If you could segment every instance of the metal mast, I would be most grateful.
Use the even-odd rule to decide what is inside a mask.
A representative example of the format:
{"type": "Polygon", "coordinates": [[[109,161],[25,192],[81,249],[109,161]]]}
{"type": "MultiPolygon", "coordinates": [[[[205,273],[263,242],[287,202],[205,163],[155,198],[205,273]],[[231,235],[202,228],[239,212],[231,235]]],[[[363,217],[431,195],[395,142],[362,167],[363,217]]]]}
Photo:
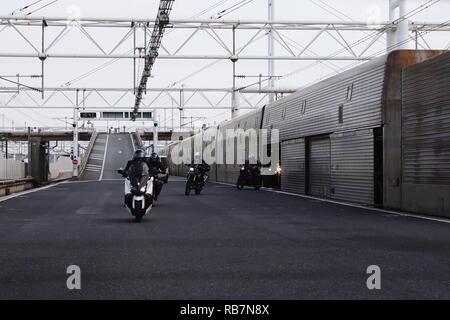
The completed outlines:
{"type": "MultiPolygon", "coordinates": [[[[268,62],[268,77],[269,75],[268,87],[269,89],[274,88],[274,65],[275,61],[273,59],[269,59],[268,62]]],[[[273,27],[274,26],[270,25],[270,30],[268,34],[268,57],[273,57],[274,55],[274,41],[272,33],[272,29],[273,27]]],[[[268,0],[268,20],[269,22],[274,20],[274,0],[268,0]]],[[[269,96],[269,103],[271,103],[275,100],[274,97],[274,93],[270,93],[269,96]]]]}
{"type": "Polygon", "coordinates": [[[407,5],[407,0],[389,0],[389,19],[391,24],[395,23],[395,25],[388,31],[387,36],[387,51],[389,52],[396,49],[410,49],[409,38],[409,23],[407,5]]]}
{"type": "Polygon", "coordinates": [[[134,108],[131,116],[131,120],[135,120],[139,109],[142,98],[142,96],[146,89],[147,81],[151,74],[151,71],[158,54],[164,32],[169,23],[169,17],[172,7],[174,0],[161,0],[158,11],[148,48],[146,49],[145,60],[145,64],[143,72],[140,83],[137,89],[134,108]]]}

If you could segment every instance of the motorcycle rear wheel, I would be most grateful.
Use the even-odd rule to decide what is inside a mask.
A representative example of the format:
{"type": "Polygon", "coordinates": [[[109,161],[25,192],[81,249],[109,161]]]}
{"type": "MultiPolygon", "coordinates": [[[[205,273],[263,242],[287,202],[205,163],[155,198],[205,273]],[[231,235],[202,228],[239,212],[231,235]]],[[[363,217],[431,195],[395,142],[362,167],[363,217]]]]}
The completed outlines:
{"type": "Polygon", "coordinates": [[[260,178],[256,178],[255,184],[254,185],[254,189],[256,190],[260,190],[260,189],[262,186],[262,179],[260,178]]]}

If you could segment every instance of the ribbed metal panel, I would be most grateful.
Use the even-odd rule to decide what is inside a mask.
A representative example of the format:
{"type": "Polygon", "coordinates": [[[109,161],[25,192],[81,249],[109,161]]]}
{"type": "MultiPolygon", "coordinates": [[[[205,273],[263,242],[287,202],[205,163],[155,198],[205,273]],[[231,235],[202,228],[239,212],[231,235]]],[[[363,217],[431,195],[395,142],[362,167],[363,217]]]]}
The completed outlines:
{"type": "Polygon", "coordinates": [[[403,141],[402,145],[403,161],[403,182],[409,183],[442,184],[450,185],[450,63],[450,55],[447,54],[409,68],[403,73],[403,100],[402,113],[403,125],[402,129],[403,141]]]}
{"type": "Polygon", "coordinates": [[[281,185],[281,190],[284,191],[305,194],[305,147],[304,138],[282,142],[281,147],[281,162],[282,166],[281,185]]]}
{"type": "Polygon", "coordinates": [[[386,65],[386,57],[382,57],[343,73],[299,91],[266,107],[263,123],[263,128],[278,128],[280,132],[281,141],[302,137],[318,135],[339,131],[382,126],[382,108],[383,88],[386,65]],[[338,114],[339,105],[343,105],[343,123],[339,123],[338,114]],[[351,100],[347,100],[347,89],[353,85],[351,100]]]}
{"type": "Polygon", "coordinates": [[[331,198],[334,199],[368,204],[372,205],[374,202],[374,140],[373,129],[341,133],[336,133],[330,136],[331,140],[331,198]]]}
{"type": "MultiPolygon", "coordinates": [[[[253,129],[259,129],[261,125],[262,117],[262,108],[257,110],[249,112],[243,115],[231,120],[225,122],[219,125],[219,129],[225,140],[226,134],[226,129],[233,129],[235,130],[240,129],[244,130],[253,129]]],[[[224,164],[217,164],[217,181],[231,183],[236,183],[239,175],[239,169],[241,164],[237,162],[236,151],[235,149],[234,156],[234,164],[225,164],[226,156],[227,151],[225,147],[225,143],[223,140],[218,142],[224,144],[223,161],[224,164]]],[[[247,151],[246,157],[248,157],[248,153],[247,151]]]]}
{"type": "Polygon", "coordinates": [[[309,155],[308,159],[309,175],[309,186],[308,190],[310,195],[327,198],[330,197],[331,178],[330,163],[331,165],[330,144],[330,140],[328,136],[327,138],[315,139],[311,139],[309,142],[309,155]]]}
{"type": "Polygon", "coordinates": [[[402,92],[403,103],[402,108],[402,210],[439,215],[450,216],[450,80],[450,53],[446,53],[424,62],[407,68],[403,71],[402,92]]]}

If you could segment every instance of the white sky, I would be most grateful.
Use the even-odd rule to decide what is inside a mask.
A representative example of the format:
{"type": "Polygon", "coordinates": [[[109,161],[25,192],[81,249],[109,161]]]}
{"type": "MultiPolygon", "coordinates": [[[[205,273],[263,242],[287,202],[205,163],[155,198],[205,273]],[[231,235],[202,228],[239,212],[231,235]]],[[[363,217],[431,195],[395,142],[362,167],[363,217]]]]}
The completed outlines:
{"type": "MultiPolygon", "coordinates": [[[[354,20],[361,21],[376,18],[384,21],[388,19],[388,0],[275,0],[275,20],[330,21],[354,20]],[[340,11],[328,12],[321,7],[331,10],[326,4],[340,11]]],[[[75,12],[83,17],[154,18],[159,4],[158,0],[60,0],[50,6],[36,12],[33,16],[67,16],[75,12]]],[[[276,61],[275,66],[275,75],[284,75],[296,70],[303,70],[276,82],[277,87],[300,87],[328,76],[335,70],[354,64],[349,62],[316,63],[312,61],[276,61]]],[[[59,86],[74,79],[107,61],[98,59],[47,59],[46,64],[46,86],[59,86]]],[[[18,127],[26,123],[35,126],[64,126],[62,122],[51,118],[72,116],[71,110],[12,110],[1,107],[10,99],[11,94],[0,93],[0,115],[5,114],[5,125],[10,127],[13,120],[18,127]]],[[[100,71],[73,84],[74,87],[131,87],[133,75],[132,60],[121,60],[100,71]]],[[[154,78],[149,79],[148,87],[166,87],[213,61],[157,60],[153,70],[154,78]]],[[[182,82],[187,87],[231,87],[232,77],[231,61],[225,60],[182,82]]],[[[220,6],[197,18],[208,18],[242,0],[220,0],[175,0],[171,18],[189,18],[218,2],[224,3],[220,6]]],[[[11,58],[0,58],[0,75],[29,74],[40,74],[40,63],[37,59],[11,58]]],[[[75,29],[54,48],[53,53],[98,53],[93,45],[75,29]]],[[[179,54],[225,54],[212,39],[200,33],[179,54]]],[[[0,32],[0,52],[32,52],[25,41],[10,27],[0,32]]],[[[225,19],[267,19],[267,0],[254,0],[250,4],[226,16],[225,19]]],[[[413,21],[444,22],[450,19],[450,1],[443,0],[413,17],[413,21]]],[[[205,122],[211,124],[230,118],[230,110],[186,110],[185,116],[200,116],[209,118],[195,123],[199,125],[205,122]]],[[[92,36],[107,49],[111,49],[127,30],[110,30],[102,31],[90,29],[92,36]]],[[[237,63],[237,73],[249,75],[267,74],[267,62],[242,60],[237,63]]],[[[343,48],[328,35],[324,35],[310,49],[320,55],[328,55],[343,48]]],[[[163,43],[169,50],[173,50],[193,31],[173,30],[164,36],[163,43]]],[[[431,48],[442,49],[449,45],[450,37],[448,32],[435,32],[425,37],[431,48]]],[[[0,4],[0,15],[7,15],[19,8],[32,3],[37,0],[2,0],[0,4]]],[[[316,32],[295,32],[282,33],[303,47],[313,38],[316,32]]],[[[267,51],[267,39],[263,38],[251,46],[245,54],[252,55],[265,55],[267,51]]],[[[38,47],[40,42],[39,28],[20,28],[38,47]]],[[[237,31],[237,47],[247,42],[255,32],[237,31]]],[[[351,43],[365,36],[362,32],[343,32],[347,41],[351,43]]],[[[366,55],[374,54],[385,48],[384,36],[366,55]]],[[[33,105],[32,99],[22,93],[14,104],[33,105]]],[[[88,105],[98,107],[107,105],[99,96],[89,100],[88,105]]],[[[157,100],[156,106],[171,106],[170,98],[165,96],[157,100]]],[[[409,11],[430,0],[409,0],[409,11]]],[[[132,48],[131,41],[127,41],[116,52],[125,53],[132,48]]],[[[68,101],[63,97],[52,100],[54,105],[68,105],[68,101]]],[[[254,78],[238,80],[238,87],[254,82],[254,78]]],[[[275,48],[275,55],[287,55],[286,51],[277,44],[275,48]]],[[[39,86],[39,80],[24,79],[23,82],[32,86],[39,86]]],[[[230,45],[231,32],[218,32],[230,45]]],[[[192,99],[191,104],[206,106],[204,99],[192,99]]],[[[119,105],[132,107],[134,101],[131,97],[119,105]]],[[[166,110],[166,124],[171,125],[171,110],[166,110]]],[[[59,29],[48,32],[47,41],[56,36],[59,29]]],[[[262,97],[257,95],[249,95],[248,99],[255,103],[262,97]]],[[[53,0],[45,0],[28,10],[36,9],[53,0]]],[[[113,93],[104,95],[112,101],[120,96],[113,93]]],[[[174,125],[178,126],[178,111],[174,112],[174,125]]],[[[221,94],[207,96],[218,102],[221,94]]],[[[160,121],[164,125],[164,111],[159,111],[160,121]]],[[[42,102],[38,94],[31,95],[38,103],[42,102]]],[[[145,101],[150,102],[155,94],[149,94],[145,101]]],[[[230,105],[230,99],[226,99],[221,105],[230,105]]],[[[6,82],[0,80],[0,86],[9,86],[6,82]]]]}

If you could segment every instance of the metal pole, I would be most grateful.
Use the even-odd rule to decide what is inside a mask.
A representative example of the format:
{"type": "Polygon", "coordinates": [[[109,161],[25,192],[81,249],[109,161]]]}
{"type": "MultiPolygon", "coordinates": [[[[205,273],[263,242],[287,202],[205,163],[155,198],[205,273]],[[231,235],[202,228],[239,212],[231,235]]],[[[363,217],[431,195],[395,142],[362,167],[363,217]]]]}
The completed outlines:
{"type": "MultiPolygon", "coordinates": [[[[78,145],[78,103],[79,105],[78,96],[78,89],[76,92],[76,107],[74,107],[73,118],[73,160],[77,160],[78,161],[79,154],[78,145]]],[[[78,176],[78,164],[74,165],[73,176],[76,177],[78,176]]]]}
{"type": "Polygon", "coordinates": [[[238,109],[238,105],[236,87],[236,63],[238,59],[236,55],[236,28],[234,25],[232,30],[233,42],[233,54],[231,59],[232,63],[232,67],[233,75],[231,99],[231,117],[234,118],[238,115],[239,110],[238,109]]]}
{"type": "Polygon", "coordinates": [[[44,64],[45,59],[44,55],[45,45],[45,24],[43,20],[42,27],[42,40],[41,42],[42,46],[41,51],[42,55],[41,62],[41,87],[42,85],[41,91],[42,89],[41,95],[43,101],[45,97],[44,94],[44,84],[45,86],[44,79],[44,64]]]}
{"type": "Polygon", "coordinates": [[[28,154],[27,159],[28,157],[27,168],[27,175],[30,176],[31,176],[32,172],[31,171],[31,127],[28,127],[28,138],[27,136],[28,144],[28,154]]]}
{"type": "MultiPolygon", "coordinates": [[[[269,89],[274,87],[274,68],[275,68],[273,59],[269,59],[271,60],[268,60],[268,74],[269,78],[268,85],[269,89]]],[[[272,25],[269,25],[270,30],[268,33],[268,56],[273,58],[274,54],[274,41],[272,33],[272,25]]],[[[268,0],[268,20],[269,22],[274,20],[274,0],[268,0]]],[[[274,93],[270,93],[269,96],[269,103],[270,103],[274,102],[275,98],[274,93]]]]}
{"type": "Polygon", "coordinates": [[[184,126],[183,122],[184,116],[184,106],[185,102],[184,93],[184,84],[182,84],[181,87],[182,87],[180,91],[180,129],[184,126]]]}
{"type": "Polygon", "coordinates": [[[157,118],[157,111],[155,108],[153,115],[153,122],[154,126],[153,135],[153,151],[156,153],[158,153],[158,121],[156,120],[157,118]]]}
{"type": "Polygon", "coordinates": [[[172,132],[174,129],[174,103],[172,99],[171,117],[171,122],[172,132]]]}
{"type": "Polygon", "coordinates": [[[399,44],[399,48],[402,49],[408,49],[411,47],[409,43],[409,19],[404,17],[408,14],[408,10],[407,5],[408,1],[406,0],[398,0],[399,13],[400,17],[403,17],[400,22],[399,20],[397,32],[398,33],[397,40],[399,44]]]}
{"type": "Polygon", "coordinates": [[[387,34],[387,52],[392,51],[396,49],[410,49],[409,40],[409,19],[404,17],[408,14],[407,5],[407,0],[389,0],[389,20],[391,24],[391,28],[387,34]],[[392,23],[397,20],[395,27],[392,23]],[[394,26],[395,31],[391,30],[394,26]]]}
{"type": "Polygon", "coordinates": [[[133,91],[135,95],[136,93],[136,56],[135,58],[136,52],[136,31],[135,24],[133,24],[133,56],[134,54],[133,63],[133,91]]]}
{"type": "Polygon", "coordinates": [[[418,50],[418,31],[416,27],[415,34],[415,50],[418,50]]]}

